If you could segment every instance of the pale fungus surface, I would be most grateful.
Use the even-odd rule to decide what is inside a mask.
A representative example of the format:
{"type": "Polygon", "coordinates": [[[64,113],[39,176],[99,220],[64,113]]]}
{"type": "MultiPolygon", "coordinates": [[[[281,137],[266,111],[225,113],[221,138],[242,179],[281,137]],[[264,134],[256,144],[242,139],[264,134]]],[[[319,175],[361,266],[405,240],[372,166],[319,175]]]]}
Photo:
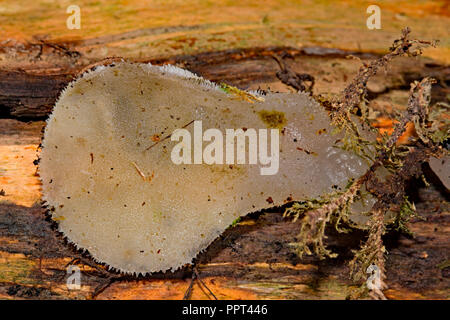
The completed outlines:
{"type": "MultiPolygon", "coordinates": [[[[369,168],[365,160],[334,145],[342,136],[334,133],[327,112],[308,95],[299,93],[247,93],[240,91],[232,92],[177,67],[122,62],[107,66],[101,66],[82,75],[63,91],[47,123],[40,157],[39,172],[42,183],[43,198],[64,235],[79,248],[86,250],[98,261],[124,273],[143,274],[176,269],[190,262],[240,216],[291,201],[317,197],[344,188],[350,179],[359,177],[369,168]],[[240,129],[244,132],[275,129],[279,131],[279,161],[277,171],[263,175],[261,169],[270,166],[259,158],[258,163],[195,164],[195,152],[205,152],[211,142],[203,141],[201,147],[191,144],[192,164],[174,162],[171,156],[175,147],[188,146],[189,141],[172,141],[175,129],[185,129],[195,139],[195,126],[200,120],[204,131],[213,128],[223,133],[222,152],[225,159],[226,129],[240,129]]],[[[266,151],[270,153],[273,139],[268,138],[266,151]]],[[[250,157],[247,144],[246,159],[250,157]]]]}

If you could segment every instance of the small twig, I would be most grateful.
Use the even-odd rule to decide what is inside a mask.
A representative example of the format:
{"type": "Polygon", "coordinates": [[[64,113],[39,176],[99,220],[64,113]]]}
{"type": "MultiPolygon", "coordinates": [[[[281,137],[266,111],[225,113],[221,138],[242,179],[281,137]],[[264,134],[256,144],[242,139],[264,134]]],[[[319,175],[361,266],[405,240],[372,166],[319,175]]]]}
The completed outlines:
{"type": "Polygon", "coordinates": [[[81,57],[81,53],[77,51],[74,51],[69,49],[63,45],[58,44],[47,41],[43,39],[38,39],[38,43],[39,42],[41,46],[40,53],[39,53],[37,58],[41,58],[40,57],[42,53],[43,46],[47,46],[54,49],[55,50],[61,52],[66,55],[72,58],[77,58],[81,57]]]}
{"type": "MultiPolygon", "coordinates": [[[[152,148],[158,144],[168,139],[173,135],[171,134],[169,134],[169,135],[159,140],[145,149],[146,151],[152,148]]],[[[193,120],[191,121],[182,127],[183,129],[187,127],[195,121],[196,120],[193,120]]]]}
{"type": "Polygon", "coordinates": [[[354,107],[359,107],[361,102],[364,98],[367,90],[366,86],[369,79],[375,75],[376,75],[380,68],[385,68],[391,60],[398,56],[408,55],[412,56],[416,56],[420,54],[423,46],[435,46],[435,42],[407,39],[411,31],[408,27],[402,30],[402,35],[400,39],[394,41],[389,53],[378,59],[373,61],[369,64],[365,64],[360,68],[358,73],[352,81],[344,90],[340,98],[333,103],[336,112],[344,116],[348,119],[350,113],[354,107]],[[414,45],[418,45],[415,48],[414,45]]]}
{"type": "Polygon", "coordinates": [[[80,257],[76,257],[71,260],[70,262],[65,265],[65,268],[66,270],[68,266],[73,264],[74,265],[82,263],[96,270],[104,276],[107,277],[111,276],[111,273],[106,270],[99,265],[94,262],[90,259],[85,258],[81,256],[80,257]]]}
{"type": "Polygon", "coordinates": [[[298,91],[303,92],[312,92],[314,84],[314,77],[308,74],[303,74],[297,73],[291,70],[286,64],[282,58],[275,54],[271,57],[279,64],[280,70],[276,74],[279,80],[298,91]],[[311,85],[307,88],[304,84],[305,80],[311,82],[311,85]]]}
{"type": "Polygon", "coordinates": [[[193,287],[195,280],[198,280],[201,285],[209,292],[215,300],[218,300],[216,296],[214,294],[209,288],[203,281],[199,274],[196,266],[195,263],[194,264],[192,267],[192,277],[189,285],[184,295],[183,300],[189,300],[191,296],[193,287]]]}
{"type": "Polygon", "coordinates": [[[196,274],[193,272],[192,271],[192,275],[190,283],[184,295],[183,300],[189,300],[191,296],[193,287],[193,285],[195,281],[196,274]]]}
{"type": "Polygon", "coordinates": [[[202,285],[203,287],[207,289],[210,294],[212,295],[215,300],[218,300],[216,296],[214,294],[209,288],[203,281],[200,276],[196,267],[194,265],[193,272],[195,273],[196,277],[202,285]]]}
{"type": "Polygon", "coordinates": [[[91,294],[90,299],[95,299],[109,287],[115,282],[120,280],[124,278],[123,276],[119,276],[115,275],[117,276],[111,276],[107,278],[106,277],[106,281],[99,285],[95,288],[93,293],[91,294]]]}
{"type": "Polygon", "coordinates": [[[131,162],[136,170],[137,172],[145,182],[146,179],[146,176],[145,175],[135,162],[131,161],[131,162]]]}

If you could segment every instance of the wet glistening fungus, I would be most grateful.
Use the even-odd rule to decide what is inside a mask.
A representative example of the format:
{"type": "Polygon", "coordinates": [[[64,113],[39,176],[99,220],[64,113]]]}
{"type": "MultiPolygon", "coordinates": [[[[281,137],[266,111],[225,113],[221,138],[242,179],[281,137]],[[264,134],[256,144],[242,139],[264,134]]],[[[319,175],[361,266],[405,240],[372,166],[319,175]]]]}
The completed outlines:
{"type": "MultiPolygon", "coordinates": [[[[75,247],[88,251],[95,260],[106,264],[112,269],[137,275],[176,269],[190,262],[240,216],[291,201],[317,197],[346,187],[348,181],[361,175],[368,169],[368,163],[353,152],[336,147],[335,143],[341,138],[341,133],[335,133],[328,114],[312,97],[302,93],[272,93],[248,92],[237,90],[238,94],[177,67],[124,62],[118,62],[108,66],[100,66],[83,74],[63,91],[47,122],[40,156],[39,173],[42,184],[43,198],[60,230],[75,247]],[[190,164],[172,162],[171,152],[178,142],[170,138],[176,129],[182,129],[194,136],[193,121],[201,121],[204,130],[213,128],[223,132],[230,128],[239,129],[242,134],[251,129],[279,129],[279,167],[276,174],[262,176],[259,165],[235,162],[190,164]]],[[[354,205],[355,213],[369,211],[373,200],[370,196],[354,205]]],[[[245,159],[251,159],[250,147],[244,145],[245,159]]]]}

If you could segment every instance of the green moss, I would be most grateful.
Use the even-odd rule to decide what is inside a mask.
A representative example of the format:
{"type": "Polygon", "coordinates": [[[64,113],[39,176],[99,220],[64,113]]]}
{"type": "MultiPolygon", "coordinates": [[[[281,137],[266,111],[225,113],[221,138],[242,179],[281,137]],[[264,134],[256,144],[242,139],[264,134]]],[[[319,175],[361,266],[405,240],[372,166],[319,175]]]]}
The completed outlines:
{"type": "Polygon", "coordinates": [[[239,217],[233,221],[231,225],[231,227],[235,227],[241,220],[241,217],[239,217]]]}
{"type": "Polygon", "coordinates": [[[415,205],[409,201],[407,196],[405,196],[404,201],[400,208],[400,210],[396,216],[395,219],[394,224],[394,228],[398,231],[404,233],[408,235],[413,236],[413,234],[408,227],[408,223],[410,219],[414,217],[424,219],[424,218],[418,215],[416,211],[415,205]]]}

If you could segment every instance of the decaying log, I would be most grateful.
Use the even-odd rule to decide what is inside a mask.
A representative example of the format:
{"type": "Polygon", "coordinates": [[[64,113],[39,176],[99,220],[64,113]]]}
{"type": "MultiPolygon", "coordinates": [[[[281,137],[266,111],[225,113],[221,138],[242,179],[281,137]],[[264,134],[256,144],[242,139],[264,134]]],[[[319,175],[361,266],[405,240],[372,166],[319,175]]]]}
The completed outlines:
{"type": "Polygon", "coordinates": [[[49,76],[41,75],[34,75],[19,71],[8,71],[0,70],[0,117],[29,118],[38,119],[43,118],[51,112],[52,107],[60,91],[65,87],[72,77],[72,75],[53,75],[49,76]]]}
{"type": "MultiPolygon", "coordinates": [[[[316,47],[298,49],[286,47],[269,48],[238,49],[215,52],[201,53],[193,56],[183,55],[167,58],[142,59],[138,62],[150,62],[154,64],[173,64],[190,70],[212,81],[224,82],[245,89],[252,85],[277,82],[277,73],[280,68],[272,56],[284,56],[298,69],[313,69],[311,73],[316,72],[315,78],[322,78],[317,85],[320,92],[327,93],[326,82],[330,81],[322,75],[337,72],[342,74],[342,70],[333,70],[327,65],[331,60],[338,64],[353,64],[346,58],[349,54],[364,59],[371,59],[379,55],[367,53],[362,53],[316,47]],[[313,64],[317,61],[323,61],[323,67],[318,68],[313,64]]],[[[35,67],[31,70],[15,69],[0,69],[0,118],[13,118],[25,120],[42,119],[48,115],[60,92],[85,66],[72,66],[72,68],[51,70],[41,69],[35,67]]],[[[371,84],[370,88],[383,86],[383,92],[368,92],[372,97],[390,90],[399,89],[408,89],[411,81],[428,76],[437,78],[442,85],[436,87],[432,97],[440,98],[445,97],[449,90],[445,86],[450,79],[450,67],[421,62],[404,60],[399,66],[400,72],[391,81],[386,83],[383,78],[379,79],[379,84],[371,84]]],[[[352,75],[338,74],[341,78],[332,80],[340,82],[350,79],[352,75]]],[[[399,71],[393,66],[392,74],[399,71]]]]}
{"type": "MultiPolygon", "coordinates": [[[[33,163],[44,123],[40,121],[25,123],[10,119],[0,119],[0,299],[47,299],[90,298],[95,291],[109,283],[111,274],[66,243],[46,216],[39,204],[39,185],[33,163]],[[81,290],[69,290],[66,285],[67,276],[66,267],[70,263],[80,267],[82,274],[81,290]]],[[[356,249],[366,235],[360,231],[347,234],[337,234],[329,229],[327,243],[340,256],[336,259],[320,260],[314,257],[298,258],[291,245],[297,240],[299,225],[283,218],[281,211],[273,210],[267,212],[252,214],[224,233],[197,259],[198,270],[203,280],[219,299],[343,299],[349,296],[356,287],[349,278],[348,263],[352,257],[350,249],[356,249]]],[[[419,214],[426,220],[414,219],[409,226],[415,234],[413,238],[390,232],[384,239],[389,253],[386,266],[389,289],[384,294],[390,299],[449,299],[447,289],[450,285],[449,242],[450,222],[448,196],[437,181],[433,188],[425,189],[417,182],[417,193],[414,200],[419,214]]],[[[318,49],[302,51],[286,48],[260,48],[251,50],[234,50],[151,60],[155,64],[171,63],[184,67],[214,81],[223,81],[241,88],[287,90],[275,77],[279,67],[272,54],[283,56],[296,72],[312,74],[316,80],[314,89],[327,94],[332,89],[339,91],[352,76],[331,66],[335,64],[345,65],[356,72],[358,61],[344,59],[348,52],[323,52],[318,49]]],[[[14,118],[22,120],[42,120],[48,114],[60,91],[83,67],[78,66],[73,68],[48,71],[22,70],[0,70],[0,118],[14,118]]],[[[160,274],[135,279],[128,277],[119,278],[97,295],[98,299],[122,298],[149,299],[181,299],[189,285],[191,276],[190,267],[172,273],[160,274]]],[[[392,66],[388,76],[384,75],[372,83],[372,88],[383,85],[385,89],[369,92],[374,98],[409,90],[409,79],[435,76],[441,84],[433,95],[438,99],[448,94],[444,85],[449,79],[449,67],[432,65],[423,62],[402,60],[392,66]]],[[[207,300],[211,296],[195,284],[191,298],[207,300]]]]}

